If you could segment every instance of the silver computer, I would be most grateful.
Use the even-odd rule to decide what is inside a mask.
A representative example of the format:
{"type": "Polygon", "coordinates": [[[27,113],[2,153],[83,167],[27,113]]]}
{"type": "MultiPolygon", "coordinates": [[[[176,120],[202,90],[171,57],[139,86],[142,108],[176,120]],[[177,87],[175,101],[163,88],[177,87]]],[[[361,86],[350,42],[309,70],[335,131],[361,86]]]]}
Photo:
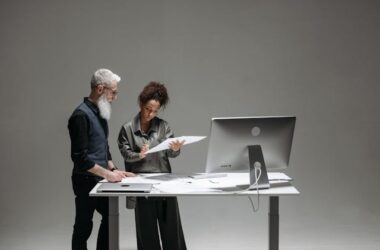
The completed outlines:
{"type": "Polygon", "coordinates": [[[101,183],[97,190],[97,192],[119,192],[138,193],[148,193],[150,192],[152,188],[152,184],[146,183],[112,183],[104,182],[106,183],[101,183]]]}
{"type": "Polygon", "coordinates": [[[258,183],[264,188],[269,186],[269,182],[265,171],[277,171],[286,169],[288,167],[295,125],[296,117],[292,116],[257,116],[255,117],[230,117],[212,118],[211,125],[211,129],[207,156],[206,171],[208,173],[243,172],[248,172],[252,173],[250,179],[251,184],[255,183],[255,176],[253,171],[255,167],[260,166],[263,174],[258,183]]]}

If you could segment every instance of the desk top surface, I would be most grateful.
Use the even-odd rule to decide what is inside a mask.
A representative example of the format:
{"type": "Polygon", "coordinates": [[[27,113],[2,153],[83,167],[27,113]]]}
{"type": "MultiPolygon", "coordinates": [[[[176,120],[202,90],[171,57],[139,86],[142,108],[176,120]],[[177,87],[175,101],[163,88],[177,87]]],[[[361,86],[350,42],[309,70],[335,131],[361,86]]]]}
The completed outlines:
{"type": "Polygon", "coordinates": [[[153,187],[150,193],[113,192],[97,192],[98,188],[104,180],[97,184],[90,192],[90,196],[124,197],[127,196],[160,197],[169,196],[243,196],[252,195],[275,196],[282,196],[299,195],[300,193],[290,182],[291,178],[282,173],[269,175],[269,178],[271,186],[269,189],[251,190],[247,190],[249,182],[249,173],[229,173],[224,177],[214,178],[194,179],[186,175],[161,173],[159,174],[143,174],[136,177],[130,177],[123,179],[122,183],[152,183],[153,187]]]}

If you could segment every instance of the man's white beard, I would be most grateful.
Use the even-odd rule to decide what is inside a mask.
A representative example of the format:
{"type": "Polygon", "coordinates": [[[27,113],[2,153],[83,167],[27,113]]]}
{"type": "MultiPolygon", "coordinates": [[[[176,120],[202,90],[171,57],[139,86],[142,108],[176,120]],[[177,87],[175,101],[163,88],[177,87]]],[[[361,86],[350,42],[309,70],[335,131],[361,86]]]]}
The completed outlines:
{"type": "Polygon", "coordinates": [[[110,120],[111,114],[111,103],[109,102],[108,101],[105,95],[104,94],[99,98],[98,102],[97,102],[101,117],[107,120],[110,120]]]}

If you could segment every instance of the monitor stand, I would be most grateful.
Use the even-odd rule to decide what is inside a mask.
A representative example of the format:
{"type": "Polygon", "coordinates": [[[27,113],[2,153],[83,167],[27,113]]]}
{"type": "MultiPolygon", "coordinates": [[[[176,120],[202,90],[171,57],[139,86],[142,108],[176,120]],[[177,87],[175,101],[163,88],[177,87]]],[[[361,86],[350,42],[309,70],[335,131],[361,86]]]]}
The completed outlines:
{"type": "Polygon", "coordinates": [[[265,189],[270,188],[270,186],[267,171],[261,146],[259,145],[249,145],[248,148],[249,157],[250,175],[250,185],[249,189],[265,189]],[[261,170],[261,175],[257,183],[257,185],[252,185],[256,183],[255,168],[255,166],[260,168],[261,170]]]}

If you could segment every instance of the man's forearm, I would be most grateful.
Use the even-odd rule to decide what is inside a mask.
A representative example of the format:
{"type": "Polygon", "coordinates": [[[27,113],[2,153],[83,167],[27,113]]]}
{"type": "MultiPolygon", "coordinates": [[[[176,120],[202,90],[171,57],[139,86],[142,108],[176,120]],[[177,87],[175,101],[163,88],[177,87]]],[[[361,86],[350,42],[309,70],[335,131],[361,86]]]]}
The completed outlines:
{"type": "Polygon", "coordinates": [[[88,171],[103,178],[106,178],[107,174],[109,174],[109,170],[106,169],[97,164],[95,164],[94,167],[90,168],[88,171]]]}

